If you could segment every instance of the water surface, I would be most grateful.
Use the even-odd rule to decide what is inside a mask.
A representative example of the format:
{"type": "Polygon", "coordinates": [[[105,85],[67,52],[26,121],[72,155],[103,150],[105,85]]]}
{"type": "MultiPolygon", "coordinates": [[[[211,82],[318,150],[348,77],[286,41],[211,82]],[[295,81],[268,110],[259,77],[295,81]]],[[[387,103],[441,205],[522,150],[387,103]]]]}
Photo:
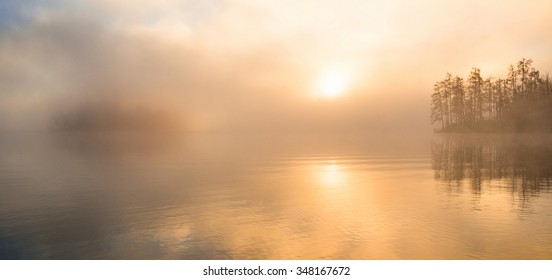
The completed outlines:
{"type": "Polygon", "coordinates": [[[544,135],[472,136],[414,135],[267,135],[211,133],[146,135],[135,133],[26,133],[0,136],[0,259],[25,259],[551,259],[552,255],[551,137],[544,135]]]}

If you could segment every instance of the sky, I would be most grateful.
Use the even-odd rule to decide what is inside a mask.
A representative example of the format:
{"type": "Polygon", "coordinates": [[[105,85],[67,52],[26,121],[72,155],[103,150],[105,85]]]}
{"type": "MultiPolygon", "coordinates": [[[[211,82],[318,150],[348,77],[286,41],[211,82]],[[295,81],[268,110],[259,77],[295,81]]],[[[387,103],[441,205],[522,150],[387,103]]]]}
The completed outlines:
{"type": "Polygon", "coordinates": [[[206,131],[261,130],[348,130],[355,131],[416,129],[429,131],[429,98],[434,83],[444,77],[447,72],[466,77],[472,67],[480,67],[483,77],[505,76],[508,65],[522,58],[533,58],[535,67],[545,73],[552,71],[552,1],[449,1],[427,0],[411,1],[309,0],[299,1],[213,0],[191,1],[156,0],[88,0],[76,1],[54,0],[3,0],[0,4],[0,129],[49,129],[62,116],[72,116],[92,111],[103,119],[115,118],[123,110],[140,124],[151,118],[154,126],[169,123],[184,130],[206,131]]]}

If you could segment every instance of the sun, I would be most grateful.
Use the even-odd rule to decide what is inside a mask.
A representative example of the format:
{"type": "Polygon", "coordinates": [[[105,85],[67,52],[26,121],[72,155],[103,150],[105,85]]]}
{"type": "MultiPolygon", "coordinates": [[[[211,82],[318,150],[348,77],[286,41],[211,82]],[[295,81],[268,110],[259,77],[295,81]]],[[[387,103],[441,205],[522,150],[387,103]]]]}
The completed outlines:
{"type": "Polygon", "coordinates": [[[318,82],[319,84],[319,90],[324,97],[329,98],[335,98],[343,94],[346,90],[349,84],[349,79],[347,75],[343,71],[331,70],[333,71],[328,71],[322,74],[318,82]]]}

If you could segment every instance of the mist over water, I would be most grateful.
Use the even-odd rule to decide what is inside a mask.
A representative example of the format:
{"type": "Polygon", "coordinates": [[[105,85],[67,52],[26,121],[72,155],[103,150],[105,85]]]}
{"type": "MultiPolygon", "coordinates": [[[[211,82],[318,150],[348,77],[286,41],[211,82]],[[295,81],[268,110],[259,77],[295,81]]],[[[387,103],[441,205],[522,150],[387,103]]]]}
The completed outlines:
{"type": "Polygon", "coordinates": [[[545,259],[552,257],[550,166],[545,159],[550,151],[549,140],[532,136],[503,138],[499,141],[491,137],[464,137],[369,134],[330,135],[310,134],[166,133],[157,135],[128,132],[120,133],[69,133],[47,133],[2,137],[0,143],[0,184],[3,194],[0,199],[0,257],[11,259],[271,259],[545,259]]]}
{"type": "Polygon", "coordinates": [[[445,1],[431,0],[409,1],[292,1],[222,0],[188,1],[58,0],[28,1],[1,0],[0,8],[0,259],[552,259],[551,140],[545,129],[549,129],[551,81],[547,73],[552,67],[550,25],[551,1],[445,1]],[[441,131],[485,131],[489,134],[432,134],[440,123],[441,131]],[[532,132],[525,134],[490,134],[504,132],[532,132]],[[506,67],[519,58],[517,66],[506,67]]]}

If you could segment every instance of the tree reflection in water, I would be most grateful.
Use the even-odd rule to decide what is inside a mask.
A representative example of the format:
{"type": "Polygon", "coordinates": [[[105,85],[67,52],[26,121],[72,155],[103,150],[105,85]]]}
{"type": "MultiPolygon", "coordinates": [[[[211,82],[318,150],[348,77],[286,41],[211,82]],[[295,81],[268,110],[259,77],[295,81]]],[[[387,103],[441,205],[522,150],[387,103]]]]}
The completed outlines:
{"type": "Polygon", "coordinates": [[[458,135],[440,134],[435,137],[431,147],[432,157],[432,166],[436,180],[446,183],[450,189],[456,188],[460,189],[468,185],[474,194],[479,195],[487,188],[502,188],[517,195],[524,200],[543,192],[551,191],[552,161],[552,136],[548,135],[458,135]]]}

